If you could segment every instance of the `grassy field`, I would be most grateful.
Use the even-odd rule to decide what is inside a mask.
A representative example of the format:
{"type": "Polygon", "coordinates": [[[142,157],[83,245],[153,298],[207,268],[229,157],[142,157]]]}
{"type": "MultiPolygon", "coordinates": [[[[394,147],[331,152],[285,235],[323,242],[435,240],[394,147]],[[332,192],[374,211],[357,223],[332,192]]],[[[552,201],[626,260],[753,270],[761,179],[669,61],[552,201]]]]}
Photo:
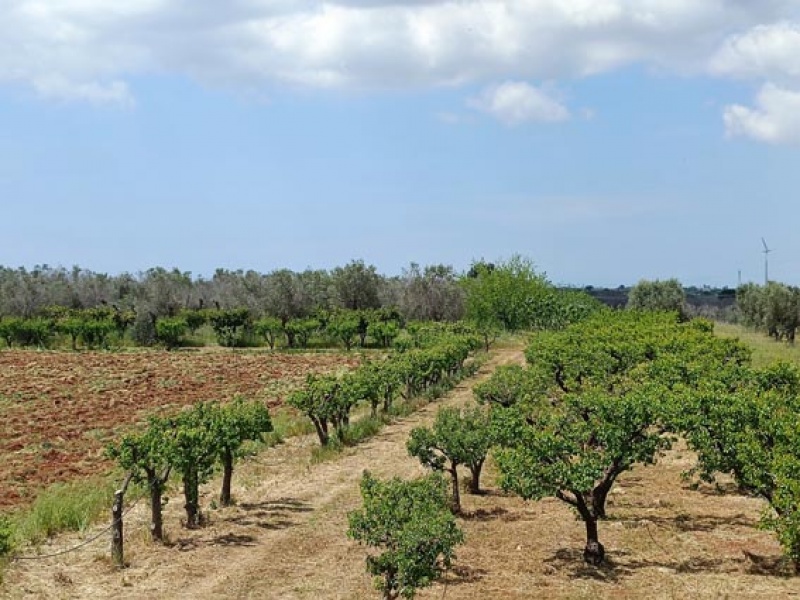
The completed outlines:
{"type": "Polygon", "coordinates": [[[788,361],[800,365],[800,344],[791,345],[784,342],[775,341],[763,332],[737,325],[725,323],[715,323],[715,333],[720,336],[738,338],[747,344],[753,351],[753,364],[758,368],[779,360],[788,361]]]}

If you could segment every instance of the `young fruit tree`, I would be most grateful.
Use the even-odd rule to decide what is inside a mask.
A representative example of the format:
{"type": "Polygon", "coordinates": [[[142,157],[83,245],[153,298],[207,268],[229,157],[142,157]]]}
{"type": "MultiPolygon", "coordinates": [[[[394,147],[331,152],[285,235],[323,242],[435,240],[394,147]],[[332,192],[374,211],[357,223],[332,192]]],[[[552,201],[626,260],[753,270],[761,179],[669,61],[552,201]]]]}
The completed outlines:
{"type": "Polygon", "coordinates": [[[229,506],[231,502],[231,484],[233,472],[234,461],[244,442],[260,440],[264,434],[273,430],[272,424],[267,407],[261,402],[247,402],[240,398],[236,399],[227,405],[212,404],[208,406],[207,418],[219,451],[219,458],[223,468],[223,476],[220,500],[221,506],[229,506]]]}
{"type": "Polygon", "coordinates": [[[610,394],[597,391],[565,395],[554,407],[547,398],[535,404],[493,409],[492,416],[498,441],[502,446],[496,455],[502,488],[528,499],[557,498],[573,508],[586,526],[585,562],[594,565],[601,565],[606,554],[598,536],[598,521],[605,518],[607,497],[617,478],[636,464],[652,464],[660,453],[670,446],[671,439],[663,435],[660,427],[661,411],[658,401],[661,390],[652,385],[639,387],[625,394],[610,394]]]}
{"type": "Polygon", "coordinates": [[[330,435],[329,426],[333,425],[337,434],[341,435],[349,420],[349,411],[352,406],[350,397],[341,393],[341,382],[335,375],[324,375],[320,376],[309,374],[303,387],[291,393],[287,400],[287,404],[306,414],[312,422],[317,433],[321,446],[327,446],[330,441],[330,435]]]}
{"type": "Polygon", "coordinates": [[[151,513],[150,528],[152,541],[163,542],[162,498],[172,467],[172,442],[174,435],[174,429],[167,421],[151,416],[147,429],[140,433],[127,434],[117,445],[108,446],[107,454],[119,463],[123,470],[134,473],[134,479],[141,479],[142,473],[149,492],[151,513]]]}
{"type": "Polygon", "coordinates": [[[181,473],[185,501],[186,527],[193,530],[201,525],[201,515],[199,503],[199,486],[211,477],[215,462],[221,451],[220,442],[211,426],[211,410],[209,406],[201,403],[194,406],[192,410],[180,414],[174,421],[175,428],[173,440],[170,446],[171,461],[177,471],[181,473]]]}
{"type": "Polygon", "coordinates": [[[393,600],[400,597],[413,598],[419,588],[430,585],[452,564],[455,546],[463,542],[464,537],[447,505],[446,482],[437,474],[411,481],[405,481],[398,478],[382,481],[365,472],[361,480],[362,508],[348,514],[349,527],[348,536],[381,552],[366,557],[367,571],[375,577],[375,585],[380,591],[384,600],[393,600]]]}
{"type": "Polygon", "coordinates": [[[452,486],[451,508],[456,513],[461,511],[458,475],[458,465],[465,465],[470,469],[471,475],[470,491],[476,494],[480,492],[479,482],[481,471],[492,442],[488,412],[478,406],[462,411],[455,408],[442,408],[438,412],[432,428],[419,427],[412,430],[406,447],[410,455],[418,458],[423,465],[435,471],[446,471],[450,474],[452,486]]]}
{"type": "Polygon", "coordinates": [[[698,455],[697,471],[704,480],[713,481],[717,472],[731,474],[742,490],[766,500],[769,507],[762,517],[762,526],[775,532],[787,556],[793,561],[796,573],[800,574],[800,429],[800,370],[793,365],[779,363],[763,369],[741,369],[727,381],[707,381],[687,396],[682,405],[682,431],[690,446],[698,455]]]}
{"type": "Polygon", "coordinates": [[[274,350],[278,338],[281,334],[283,330],[283,325],[279,319],[274,317],[264,317],[254,323],[254,333],[259,336],[264,338],[271,350],[274,350]]]}

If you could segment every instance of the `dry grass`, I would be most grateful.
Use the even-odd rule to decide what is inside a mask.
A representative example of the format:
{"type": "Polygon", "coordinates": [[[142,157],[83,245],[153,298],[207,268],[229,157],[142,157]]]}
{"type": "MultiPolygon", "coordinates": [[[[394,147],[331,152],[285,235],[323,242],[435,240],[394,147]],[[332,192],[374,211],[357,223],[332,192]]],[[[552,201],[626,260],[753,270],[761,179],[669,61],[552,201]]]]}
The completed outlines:
{"type": "MultiPolygon", "coordinates": [[[[10,598],[182,598],[357,599],[377,597],[364,570],[365,549],[346,539],[346,513],[359,505],[358,480],[366,467],[380,476],[413,476],[422,472],[418,464],[406,455],[405,444],[410,428],[431,422],[439,405],[461,405],[471,400],[470,382],[465,382],[441,401],[386,427],[380,434],[333,460],[312,466],[309,460],[313,437],[294,438],[248,462],[235,476],[237,506],[208,512],[211,521],[204,529],[189,532],[179,527],[181,501],[175,496],[167,506],[168,546],[152,546],[147,540],[145,506],[137,506],[126,523],[128,568],[119,572],[107,564],[107,538],[80,552],[54,559],[11,566],[1,593],[10,598]]],[[[771,535],[756,528],[763,502],[736,494],[729,486],[692,489],[679,476],[695,459],[685,448],[677,447],[655,466],[638,468],[621,478],[609,501],[609,519],[600,525],[600,536],[607,549],[609,564],[602,568],[585,567],[581,554],[584,541],[583,525],[558,501],[527,502],[500,493],[493,484],[493,466],[487,465],[483,496],[463,495],[465,513],[461,521],[468,537],[445,581],[419,593],[420,599],[609,598],[785,598],[800,596],[800,580],[787,576],[778,546],[771,535]]],[[[520,350],[501,349],[481,371],[480,378],[501,362],[522,361],[520,350]]],[[[206,507],[216,490],[215,484],[203,496],[206,507]]],[[[69,538],[60,538],[58,545],[69,544],[69,538]]]]}

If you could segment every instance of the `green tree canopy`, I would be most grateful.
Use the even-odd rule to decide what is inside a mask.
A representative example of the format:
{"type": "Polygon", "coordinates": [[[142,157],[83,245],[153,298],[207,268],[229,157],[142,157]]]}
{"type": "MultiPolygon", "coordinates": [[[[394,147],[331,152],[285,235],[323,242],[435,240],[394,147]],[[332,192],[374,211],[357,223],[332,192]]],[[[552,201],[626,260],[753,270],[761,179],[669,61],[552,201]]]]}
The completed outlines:
{"type": "Polygon", "coordinates": [[[632,287],[629,293],[627,307],[632,310],[661,311],[673,311],[683,316],[686,310],[686,295],[682,285],[678,280],[673,278],[668,280],[656,280],[652,281],[642,280],[632,287]]]}
{"type": "Polygon", "coordinates": [[[445,481],[437,474],[411,481],[404,481],[397,478],[382,482],[366,471],[361,480],[362,508],[348,514],[349,523],[348,536],[358,541],[381,550],[380,554],[367,557],[367,571],[376,577],[375,583],[385,600],[392,600],[400,597],[413,598],[419,588],[429,585],[440,576],[444,569],[449,568],[454,557],[454,547],[463,542],[464,537],[447,505],[447,493],[445,481]]]}

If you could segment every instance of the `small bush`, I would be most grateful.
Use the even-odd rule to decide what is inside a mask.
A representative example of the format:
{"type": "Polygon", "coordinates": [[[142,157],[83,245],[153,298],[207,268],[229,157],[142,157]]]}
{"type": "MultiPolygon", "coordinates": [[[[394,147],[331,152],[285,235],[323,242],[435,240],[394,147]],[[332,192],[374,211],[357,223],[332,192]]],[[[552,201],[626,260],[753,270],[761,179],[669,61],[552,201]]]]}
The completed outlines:
{"type": "Polygon", "coordinates": [[[349,527],[347,532],[349,537],[381,552],[377,554],[371,553],[366,560],[367,571],[375,577],[375,585],[385,599],[393,600],[400,597],[413,598],[419,588],[429,586],[450,566],[454,556],[454,548],[464,540],[464,535],[447,507],[446,482],[437,474],[411,481],[404,481],[398,478],[382,481],[365,472],[360,483],[363,507],[348,514],[349,527]]]}

